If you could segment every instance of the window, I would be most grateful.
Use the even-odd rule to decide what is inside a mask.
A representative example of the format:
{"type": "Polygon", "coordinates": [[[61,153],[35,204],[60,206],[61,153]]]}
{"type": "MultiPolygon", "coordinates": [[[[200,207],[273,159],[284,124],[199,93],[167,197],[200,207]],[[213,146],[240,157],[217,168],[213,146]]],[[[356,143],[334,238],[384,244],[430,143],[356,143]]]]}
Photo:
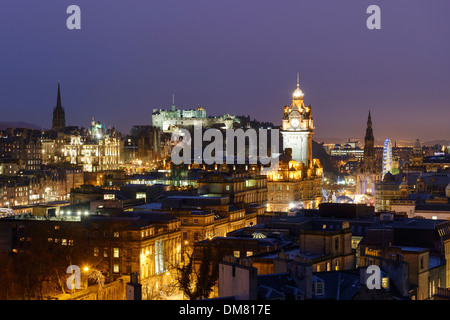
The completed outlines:
{"type": "Polygon", "coordinates": [[[335,249],[336,251],[339,250],[339,239],[337,236],[335,239],[335,249]]]}
{"type": "Polygon", "coordinates": [[[198,224],[198,219],[194,219],[193,222],[194,224],[198,224]]]}
{"type": "Polygon", "coordinates": [[[104,257],[108,257],[108,250],[109,249],[105,248],[103,254],[104,257]]]}
{"type": "Polygon", "coordinates": [[[115,233],[114,231],[114,237],[117,238],[121,235],[120,234],[117,230],[115,233]]]}
{"type": "Polygon", "coordinates": [[[246,254],[247,258],[248,257],[253,255],[253,251],[247,251],[246,254]]]}
{"type": "Polygon", "coordinates": [[[382,286],[384,289],[388,289],[389,287],[389,277],[382,277],[382,286]]]}
{"type": "Polygon", "coordinates": [[[239,258],[240,256],[240,251],[234,251],[233,253],[234,257],[239,258]]]}
{"type": "Polygon", "coordinates": [[[187,232],[183,232],[182,235],[182,240],[187,240],[188,236],[187,237],[187,232]]]}
{"type": "Polygon", "coordinates": [[[94,256],[98,256],[99,252],[99,251],[98,247],[95,247],[94,250],[94,256]]]}
{"type": "Polygon", "coordinates": [[[230,190],[230,186],[228,185],[226,185],[226,191],[229,191],[230,190]]]}
{"type": "Polygon", "coordinates": [[[317,283],[316,284],[316,295],[323,295],[323,282],[319,282],[317,283]]]}
{"type": "Polygon", "coordinates": [[[61,241],[61,245],[65,245],[63,246],[67,245],[67,239],[62,239],[61,241]]]}
{"type": "Polygon", "coordinates": [[[113,258],[114,257],[115,258],[119,258],[120,256],[119,252],[119,248],[114,248],[113,258]]]}
{"type": "Polygon", "coordinates": [[[115,273],[119,273],[119,265],[118,264],[114,264],[113,267],[113,272],[115,273]]]}

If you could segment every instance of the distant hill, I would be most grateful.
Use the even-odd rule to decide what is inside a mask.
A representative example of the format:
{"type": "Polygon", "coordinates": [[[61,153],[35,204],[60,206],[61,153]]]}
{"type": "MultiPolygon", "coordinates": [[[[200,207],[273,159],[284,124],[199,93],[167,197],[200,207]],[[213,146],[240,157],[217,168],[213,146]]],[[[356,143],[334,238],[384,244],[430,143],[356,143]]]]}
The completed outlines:
{"type": "Polygon", "coordinates": [[[0,130],[5,130],[9,128],[24,128],[38,130],[42,130],[43,128],[42,126],[35,124],[24,122],[0,122],[0,130]]]}

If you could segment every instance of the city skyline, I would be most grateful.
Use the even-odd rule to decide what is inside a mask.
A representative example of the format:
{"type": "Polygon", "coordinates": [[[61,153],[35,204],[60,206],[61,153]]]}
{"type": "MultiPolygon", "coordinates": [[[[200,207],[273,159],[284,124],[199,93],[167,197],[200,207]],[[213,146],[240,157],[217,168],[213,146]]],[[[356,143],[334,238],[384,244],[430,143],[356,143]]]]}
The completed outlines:
{"type": "Polygon", "coordinates": [[[435,0],[360,1],[257,0],[241,1],[176,0],[154,1],[85,0],[44,2],[26,0],[0,3],[0,109],[0,300],[166,301],[174,304],[161,306],[166,315],[248,316],[285,314],[290,303],[296,316],[309,301],[390,300],[395,301],[450,300],[450,108],[450,80],[449,3],[435,0]]]}
{"type": "Polygon", "coordinates": [[[315,137],[362,137],[368,112],[372,113],[375,140],[435,140],[450,139],[447,122],[450,79],[446,72],[450,64],[447,58],[450,49],[445,32],[449,25],[444,13],[449,4],[399,1],[382,5],[383,29],[372,31],[365,27],[367,5],[354,1],[325,4],[262,1],[257,4],[232,2],[220,3],[174,1],[150,4],[139,1],[132,5],[121,2],[98,2],[78,1],[82,14],[82,30],[69,30],[65,27],[67,3],[49,4],[24,3],[7,5],[8,16],[0,19],[1,35],[8,50],[2,53],[3,71],[0,77],[0,103],[3,113],[2,121],[24,121],[50,128],[57,83],[61,82],[62,102],[66,112],[67,125],[87,126],[92,117],[125,133],[134,125],[150,125],[152,108],[169,107],[175,93],[175,104],[181,108],[204,106],[210,115],[230,114],[249,115],[259,121],[272,121],[279,126],[284,105],[290,103],[290,95],[295,88],[297,71],[300,75],[300,86],[305,94],[305,103],[312,105],[316,130],[315,137]]]}

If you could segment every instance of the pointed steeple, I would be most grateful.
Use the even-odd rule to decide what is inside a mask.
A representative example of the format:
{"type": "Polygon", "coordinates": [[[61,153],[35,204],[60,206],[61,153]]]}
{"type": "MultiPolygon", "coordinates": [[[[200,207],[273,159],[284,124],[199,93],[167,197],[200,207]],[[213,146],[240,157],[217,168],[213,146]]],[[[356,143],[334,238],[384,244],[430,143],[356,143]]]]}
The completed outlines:
{"type": "Polygon", "coordinates": [[[58,84],[57,99],[56,106],[53,110],[53,115],[52,128],[55,129],[60,129],[65,127],[65,112],[61,102],[61,96],[60,83],[58,80],[58,84]]]}
{"type": "Polygon", "coordinates": [[[60,83],[58,80],[58,85],[57,100],[56,107],[58,108],[62,108],[61,98],[60,87],[60,83]]]}
{"type": "Polygon", "coordinates": [[[371,115],[370,110],[369,111],[365,139],[363,165],[363,170],[369,172],[375,172],[376,168],[375,159],[374,142],[375,142],[373,134],[371,115]]]}

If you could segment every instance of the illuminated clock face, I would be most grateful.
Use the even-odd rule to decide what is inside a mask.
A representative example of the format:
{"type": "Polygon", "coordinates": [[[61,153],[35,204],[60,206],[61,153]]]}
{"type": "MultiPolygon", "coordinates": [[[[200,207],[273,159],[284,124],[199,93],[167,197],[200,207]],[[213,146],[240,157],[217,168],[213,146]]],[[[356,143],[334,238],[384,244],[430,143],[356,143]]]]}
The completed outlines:
{"type": "Polygon", "coordinates": [[[295,118],[290,121],[291,127],[295,127],[294,128],[298,127],[299,123],[299,120],[295,118]]]}

